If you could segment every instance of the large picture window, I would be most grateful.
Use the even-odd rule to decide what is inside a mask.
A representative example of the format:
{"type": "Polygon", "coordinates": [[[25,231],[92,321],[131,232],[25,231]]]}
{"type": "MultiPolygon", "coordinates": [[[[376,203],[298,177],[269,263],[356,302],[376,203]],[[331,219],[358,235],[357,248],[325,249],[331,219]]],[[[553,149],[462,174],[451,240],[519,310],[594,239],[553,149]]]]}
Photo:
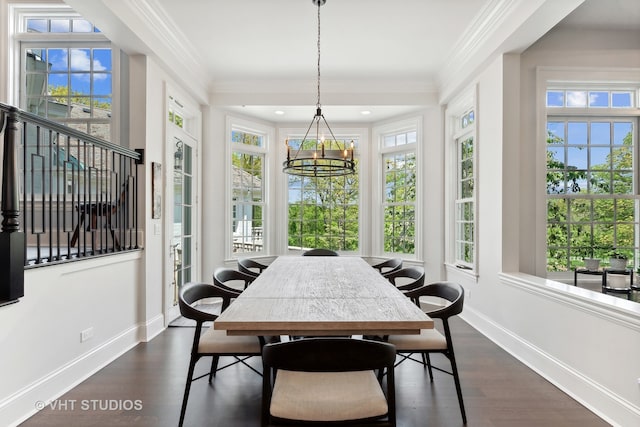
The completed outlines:
{"type": "MultiPolygon", "coordinates": [[[[288,250],[304,250],[312,248],[324,248],[333,250],[354,252],[359,250],[359,173],[340,177],[324,178],[313,178],[288,175],[288,250]]],[[[339,136],[339,147],[349,146],[353,140],[355,152],[356,171],[359,171],[358,147],[359,143],[357,138],[345,138],[341,140],[339,136]]],[[[303,139],[289,138],[288,143],[292,150],[296,150],[303,139]]]]}
{"type": "Polygon", "coordinates": [[[614,251],[625,255],[633,264],[637,265],[640,231],[637,177],[638,168],[637,127],[637,117],[632,117],[623,109],[633,107],[635,103],[634,91],[597,89],[598,90],[550,89],[547,93],[546,153],[547,235],[547,271],[567,271],[584,265],[583,258],[598,258],[607,262],[609,257],[614,251]],[[568,114],[574,110],[579,114],[568,114]]]}

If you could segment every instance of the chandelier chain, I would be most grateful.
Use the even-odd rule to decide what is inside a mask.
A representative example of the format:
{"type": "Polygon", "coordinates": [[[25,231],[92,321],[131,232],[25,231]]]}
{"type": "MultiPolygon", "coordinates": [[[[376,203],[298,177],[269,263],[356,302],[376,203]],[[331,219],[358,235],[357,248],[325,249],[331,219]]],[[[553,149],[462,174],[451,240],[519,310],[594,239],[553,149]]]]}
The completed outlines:
{"type": "Polygon", "coordinates": [[[317,42],[317,106],[319,109],[321,105],[320,100],[320,79],[321,75],[320,64],[320,57],[321,53],[320,42],[320,12],[321,2],[318,2],[317,25],[317,35],[318,33],[317,42]]]}
{"type": "Polygon", "coordinates": [[[353,140],[349,149],[344,142],[344,147],[340,149],[340,144],[322,113],[320,100],[321,86],[321,28],[320,7],[325,4],[327,0],[311,0],[318,7],[317,16],[317,97],[316,112],[301,142],[296,142],[297,147],[290,146],[288,140],[285,141],[287,156],[283,164],[283,171],[288,174],[298,176],[314,178],[328,178],[355,174],[354,147],[353,140]],[[330,135],[328,143],[320,133],[321,125],[325,126],[330,135]],[[315,124],[315,140],[307,139],[315,124]],[[313,143],[315,148],[307,147],[313,143]],[[295,152],[291,153],[293,147],[295,152]]]}

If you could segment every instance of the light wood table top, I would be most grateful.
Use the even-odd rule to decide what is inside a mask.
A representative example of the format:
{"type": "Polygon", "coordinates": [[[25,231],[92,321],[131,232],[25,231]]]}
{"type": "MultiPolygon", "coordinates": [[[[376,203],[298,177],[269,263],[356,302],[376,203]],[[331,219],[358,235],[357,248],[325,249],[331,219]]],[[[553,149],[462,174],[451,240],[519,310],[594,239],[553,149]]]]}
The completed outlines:
{"type": "Polygon", "coordinates": [[[284,256],[276,259],[221,315],[214,324],[215,329],[227,330],[228,335],[293,335],[416,334],[421,329],[433,328],[433,320],[429,317],[361,258],[345,256],[318,257],[284,256]]]}

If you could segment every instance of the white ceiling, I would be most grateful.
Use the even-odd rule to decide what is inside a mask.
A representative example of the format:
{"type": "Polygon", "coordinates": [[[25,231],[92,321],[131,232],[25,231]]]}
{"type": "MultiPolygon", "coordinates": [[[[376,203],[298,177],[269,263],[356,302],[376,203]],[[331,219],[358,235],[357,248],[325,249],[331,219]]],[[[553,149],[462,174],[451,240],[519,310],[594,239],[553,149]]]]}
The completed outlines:
{"type": "MultiPolygon", "coordinates": [[[[390,78],[417,81],[429,81],[441,67],[456,41],[487,0],[329,0],[321,8],[321,61],[323,78],[328,80],[381,79],[390,78]]],[[[315,79],[317,46],[317,8],[311,0],[242,0],[238,1],[158,0],[162,7],[202,55],[202,60],[214,80],[223,82],[254,79],[270,80],[277,79],[315,79]]]]}
{"type": "MultiPolygon", "coordinates": [[[[371,122],[413,111],[426,105],[425,94],[437,94],[446,80],[459,71],[472,55],[490,55],[501,44],[496,41],[501,31],[523,38],[516,25],[528,28],[532,35],[514,48],[522,50],[569,14],[582,0],[328,0],[321,9],[321,102],[328,121],[371,122]],[[393,93],[421,94],[410,102],[397,103],[393,93]],[[376,99],[367,100],[366,96],[339,98],[343,93],[376,93],[376,99]],[[494,50],[484,50],[480,42],[495,42],[494,50]],[[535,33],[526,22],[544,22],[535,33]],[[540,20],[539,14],[561,14],[540,20]]],[[[94,0],[65,0],[73,7],[95,23],[115,42],[136,51],[155,54],[181,77],[191,72],[190,80],[209,92],[208,101],[217,100],[225,107],[274,122],[310,121],[315,110],[317,61],[317,8],[311,0],[94,0]],[[279,105],[272,105],[268,96],[260,97],[261,92],[282,94],[279,105]],[[244,92],[246,101],[227,103],[225,96],[244,92]]],[[[561,25],[600,28],[606,27],[639,29],[640,23],[640,0],[585,0],[561,25]]],[[[509,40],[501,39],[502,46],[509,40]]]]}
{"type": "MultiPolygon", "coordinates": [[[[422,89],[434,87],[438,73],[463,32],[470,24],[487,0],[331,0],[320,8],[321,24],[321,102],[328,121],[372,122],[418,110],[417,105],[328,105],[322,91],[336,85],[358,85],[365,81],[384,86],[390,91],[399,86],[414,85],[422,89]]],[[[162,7],[202,57],[202,61],[211,77],[214,90],[240,87],[245,83],[284,86],[289,84],[309,93],[307,105],[259,105],[227,106],[232,110],[271,121],[310,121],[315,111],[317,67],[317,6],[310,0],[294,0],[190,1],[158,0],[162,7]]]]}

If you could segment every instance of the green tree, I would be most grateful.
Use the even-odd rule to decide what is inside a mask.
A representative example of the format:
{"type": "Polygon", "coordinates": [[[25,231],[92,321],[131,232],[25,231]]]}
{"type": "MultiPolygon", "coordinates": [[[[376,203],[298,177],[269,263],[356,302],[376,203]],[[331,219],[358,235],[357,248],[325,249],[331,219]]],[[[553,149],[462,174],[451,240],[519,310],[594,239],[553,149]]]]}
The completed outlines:
{"type": "MultiPolygon", "coordinates": [[[[628,195],[633,193],[633,158],[632,135],[630,131],[623,139],[623,144],[613,146],[610,153],[602,164],[591,165],[589,172],[568,167],[561,161],[555,158],[553,150],[547,150],[547,194],[560,194],[571,193],[572,197],[547,199],[547,271],[566,271],[579,265],[584,257],[607,258],[614,247],[632,259],[634,254],[635,215],[635,200],[611,197],[616,194],[628,195]],[[578,198],[575,194],[591,194],[597,196],[592,198],[578,198]],[[581,188],[578,183],[588,181],[589,188],[581,188]]],[[[564,140],[548,132],[547,145],[563,145],[564,140]]]]}
{"type": "MultiPolygon", "coordinates": [[[[88,106],[91,104],[90,100],[90,96],[77,91],[72,91],[70,94],[68,86],[61,85],[57,86],[49,86],[49,95],[52,96],[55,101],[64,104],[68,104],[68,103],[88,106]]],[[[93,100],[93,107],[107,110],[111,110],[111,104],[108,102],[93,100]]]]}
{"type": "Polygon", "coordinates": [[[385,176],[385,196],[387,204],[384,214],[384,251],[389,252],[411,254],[415,253],[415,211],[414,204],[416,196],[416,187],[415,154],[400,155],[396,158],[387,158],[387,172],[385,176]]]}
{"type": "MultiPolygon", "coordinates": [[[[289,202],[289,210],[288,243],[290,247],[313,248],[325,248],[334,250],[357,251],[359,246],[359,178],[357,172],[355,174],[337,177],[309,177],[289,176],[289,188],[294,200],[289,202]]],[[[313,149],[316,142],[307,140],[303,149],[313,149]]],[[[296,141],[290,141],[290,146],[294,149],[296,141]]],[[[335,149],[338,147],[326,145],[326,149],[335,149]]],[[[360,164],[356,158],[356,171],[360,164]]],[[[344,141],[338,145],[344,147],[344,141]]]]}

